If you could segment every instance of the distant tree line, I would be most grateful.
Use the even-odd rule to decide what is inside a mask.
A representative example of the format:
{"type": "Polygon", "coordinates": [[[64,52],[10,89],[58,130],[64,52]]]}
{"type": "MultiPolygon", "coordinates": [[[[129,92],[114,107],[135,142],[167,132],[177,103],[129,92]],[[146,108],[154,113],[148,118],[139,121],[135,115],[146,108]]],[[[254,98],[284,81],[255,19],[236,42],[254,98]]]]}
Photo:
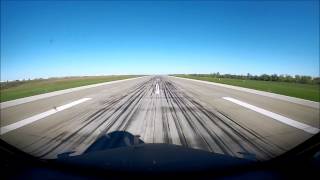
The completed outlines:
{"type": "Polygon", "coordinates": [[[300,75],[290,76],[292,75],[280,75],[274,74],[270,75],[266,74],[258,75],[252,75],[249,73],[246,74],[248,75],[240,75],[224,74],[220,74],[218,71],[217,73],[205,74],[190,74],[190,75],[202,77],[206,77],[223,78],[241,79],[246,80],[246,79],[253,80],[271,81],[284,82],[290,82],[294,83],[311,84],[320,84],[320,77],[314,77],[314,78],[310,76],[300,75]]]}

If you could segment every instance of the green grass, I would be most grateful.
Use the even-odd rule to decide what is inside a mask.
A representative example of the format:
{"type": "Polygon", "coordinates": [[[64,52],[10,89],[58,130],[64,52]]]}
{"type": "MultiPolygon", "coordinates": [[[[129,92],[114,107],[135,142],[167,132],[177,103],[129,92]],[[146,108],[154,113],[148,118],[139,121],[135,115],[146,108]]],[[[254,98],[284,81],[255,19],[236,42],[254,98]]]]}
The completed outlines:
{"type": "Polygon", "coordinates": [[[319,94],[320,85],[314,84],[301,84],[297,83],[279,82],[266,81],[252,80],[231,79],[225,78],[220,78],[208,77],[207,76],[203,77],[196,76],[190,75],[176,75],[174,76],[187,78],[207,81],[225,84],[237,86],[254,89],[264,91],[280,94],[295,97],[314,101],[319,102],[320,99],[319,94]]]}
{"type": "Polygon", "coordinates": [[[133,75],[120,75],[118,76],[95,76],[77,77],[55,78],[39,80],[34,80],[19,82],[1,83],[1,88],[0,90],[1,94],[0,98],[1,102],[12,100],[25,97],[46,93],[54,91],[60,90],[77,87],[87,85],[105,82],[124,79],[138,77],[133,75]]]}

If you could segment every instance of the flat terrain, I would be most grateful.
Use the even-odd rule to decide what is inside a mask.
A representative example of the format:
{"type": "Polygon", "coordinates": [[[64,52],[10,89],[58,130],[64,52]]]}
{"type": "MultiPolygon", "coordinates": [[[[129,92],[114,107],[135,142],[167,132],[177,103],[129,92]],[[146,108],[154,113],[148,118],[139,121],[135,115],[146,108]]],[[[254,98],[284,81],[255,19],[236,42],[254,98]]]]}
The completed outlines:
{"type": "Polygon", "coordinates": [[[130,78],[137,77],[132,75],[121,75],[119,76],[96,76],[78,77],[56,78],[47,79],[39,80],[33,80],[21,82],[11,82],[7,84],[2,84],[1,89],[1,95],[0,102],[2,102],[16,99],[31,96],[50,92],[60,90],[77,87],[87,85],[106,82],[130,78]]]}
{"type": "Polygon", "coordinates": [[[177,75],[177,77],[180,77],[201,80],[225,84],[243,87],[248,88],[265,91],[280,94],[295,97],[314,101],[319,102],[320,100],[320,85],[312,84],[289,83],[287,82],[276,82],[268,81],[250,80],[232,79],[226,78],[204,77],[195,76],[191,75],[177,75]]]}
{"type": "Polygon", "coordinates": [[[278,99],[227,88],[180,78],[164,76],[147,76],[72,92],[19,104],[13,104],[5,106],[2,102],[1,117],[1,139],[35,156],[45,158],[55,158],[62,153],[74,151],[74,154],[81,154],[101,135],[115,131],[123,130],[140,137],[145,143],[169,143],[242,158],[249,155],[261,160],[266,160],[284,153],[312,136],[319,131],[319,106],[309,106],[278,99]],[[230,101],[231,98],[263,109],[268,112],[264,114],[253,108],[230,101]],[[278,116],[274,117],[275,112],[278,116]]]}

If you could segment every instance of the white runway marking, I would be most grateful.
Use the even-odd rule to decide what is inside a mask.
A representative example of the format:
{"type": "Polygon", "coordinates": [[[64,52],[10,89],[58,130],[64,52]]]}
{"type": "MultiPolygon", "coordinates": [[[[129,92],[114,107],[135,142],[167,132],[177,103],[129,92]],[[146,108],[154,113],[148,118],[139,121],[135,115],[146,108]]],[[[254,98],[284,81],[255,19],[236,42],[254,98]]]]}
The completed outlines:
{"type": "Polygon", "coordinates": [[[69,103],[68,104],[53,108],[53,109],[47,111],[36,115],[25,119],[9,125],[0,128],[0,135],[2,135],[6,133],[24,126],[39,120],[56,113],[63,110],[67,109],[84,102],[89,100],[92,98],[83,98],[76,101],[69,103]]]}
{"type": "Polygon", "coordinates": [[[0,103],[0,109],[8,108],[14,106],[26,103],[31,102],[38,100],[43,99],[50,97],[56,96],[64,94],[78,91],[86,89],[93,88],[105,85],[109,85],[123,82],[128,81],[144,78],[146,76],[141,76],[141,77],[118,80],[107,82],[95,84],[82,86],[68,89],[60,90],[43,94],[36,95],[32,96],[4,102],[0,103]]]}
{"type": "Polygon", "coordinates": [[[255,106],[230,97],[223,97],[223,99],[230,101],[234,103],[242,106],[247,108],[264,115],[272,118],[278,121],[296,128],[300,129],[304,131],[312,134],[316,134],[320,131],[319,129],[308,125],[291,119],[283,116],[266,110],[255,106]]]}
{"type": "Polygon", "coordinates": [[[200,80],[184,78],[180,77],[170,76],[173,78],[180,79],[197,82],[210,85],[222,87],[236,90],[250,93],[272,98],[281,100],[298,104],[318,109],[320,108],[320,103],[308,100],[292,97],[287,96],[273,93],[262,91],[246,88],[235,86],[224,84],[217,83],[200,80]]]}
{"type": "Polygon", "coordinates": [[[160,91],[158,83],[156,85],[156,89],[155,94],[160,94],[160,91]]]}

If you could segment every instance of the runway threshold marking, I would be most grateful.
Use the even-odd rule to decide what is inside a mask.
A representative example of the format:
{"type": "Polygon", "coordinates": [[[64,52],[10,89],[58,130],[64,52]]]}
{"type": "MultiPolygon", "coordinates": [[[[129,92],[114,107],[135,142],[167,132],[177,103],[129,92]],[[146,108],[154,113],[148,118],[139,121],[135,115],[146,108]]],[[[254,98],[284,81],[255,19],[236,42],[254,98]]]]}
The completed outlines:
{"type": "Polygon", "coordinates": [[[33,116],[19,121],[15,123],[2,127],[1,127],[0,131],[0,135],[2,135],[11,131],[19,128],[34,122],[39,120],[56,113],[72,107],[79,104],[89,100],[92,98],[83,98],[76,101],[54,108],[39,114],[33,116]]]}
{"type": "Polygon", "coordinates": [[[316,134],[320,131],[319,129],[308,125],[297,121],[272,112],[258,107],[241,101],[230,97],[223,97],[223,99],[227,100],[234,103],[242,106],[249,109],[264,115],[283,123],[288,125],[299,129],[309,133],[312,134],[316,134]]]}

